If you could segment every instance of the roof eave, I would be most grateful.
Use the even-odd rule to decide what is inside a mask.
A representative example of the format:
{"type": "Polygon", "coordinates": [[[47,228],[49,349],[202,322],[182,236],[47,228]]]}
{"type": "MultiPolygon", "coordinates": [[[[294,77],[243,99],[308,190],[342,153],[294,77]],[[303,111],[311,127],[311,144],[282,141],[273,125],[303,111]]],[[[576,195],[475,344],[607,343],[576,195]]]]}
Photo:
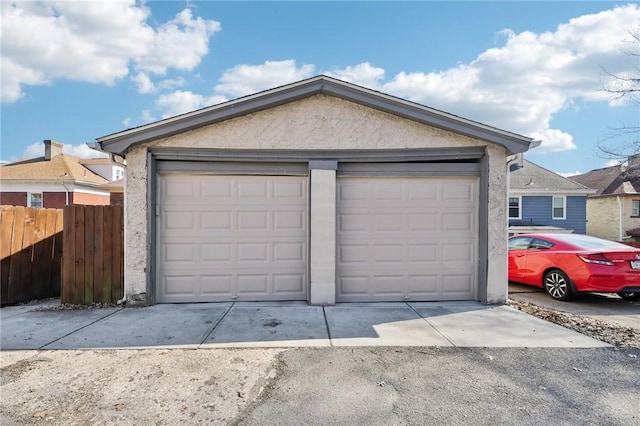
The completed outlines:
{"type": "Polygon", "coordinates": [[[525,152],[540,143],[530,138],[459,117],[399,98],[325,76],[318,76],[306,80],[251,95],[135,128],[101,137],[96,139],[96,149],[121,155],[132,145],[170,136],[203,126],[270,108],[318,94],[330,95],[376,109],[439,128],[504,146],[508,155],[525,152]]]}

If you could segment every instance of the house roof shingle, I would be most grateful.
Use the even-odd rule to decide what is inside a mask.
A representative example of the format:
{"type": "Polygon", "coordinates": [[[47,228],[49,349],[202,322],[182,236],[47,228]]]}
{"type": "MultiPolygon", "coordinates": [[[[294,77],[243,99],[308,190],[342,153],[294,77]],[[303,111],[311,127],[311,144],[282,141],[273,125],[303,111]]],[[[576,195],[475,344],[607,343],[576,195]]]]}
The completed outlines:
{"type": "Polygon", "coordinates": [[[510,190],[521,192],[555,192],[587,194],[593,193],[593,190],[581,184],[568,179],[527,160],[523,160],[523,167],[512,172],[510,176],[510,190]]]}
{"type": "Polygon", "coordinates": [[[640,169],[634,168],[629,168],[623,165],[596,169],[581,175],[571,176],[570,179],[585,186],[596,190],[595,196],[635,194],[640,192],[640,169]]]}
{"type": "Polygon", "coordinates": [[[0,180],[5,181],[13,180],[16,181],[68,181],[72,180],[78,183],[93,185],[99,185],[109,182],[107,180],[82,165],[82,159],[66,154],[60,154],[48,160],[43,157],[23,160],[3,165],[0,169],[0,180]]]}

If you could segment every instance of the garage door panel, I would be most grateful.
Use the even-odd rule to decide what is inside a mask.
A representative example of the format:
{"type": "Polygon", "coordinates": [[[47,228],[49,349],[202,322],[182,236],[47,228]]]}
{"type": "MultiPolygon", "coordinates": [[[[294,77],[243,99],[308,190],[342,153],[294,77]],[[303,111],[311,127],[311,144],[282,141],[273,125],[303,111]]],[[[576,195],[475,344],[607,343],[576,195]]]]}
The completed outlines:
{"type": "Polygon", "coordinates": [[[245,203],[254,201],[257,199],[266,200],[268,197],[268,186],[267,182],[263,181],[238,181],[238,198],[242,198],[245,203]]]}
{"type": "Polygon", "coordinates": [[[203,243],[200,250],[201,256],[200,260],[205,263],[209,263],[232,262],[233,258],[233,245],[230,243],[203,243]]]}
{"type": "Polygon", "coordinates": [[[368,251],[368,245],[352,245],[344,244],[338,248],[338,256],[339,262],[343,264],[354,263],[361,263],[368,262],[367,249],[368,251]]]}
{"type": "Polygon", "coordinates": [[[157,297],[160,302],[182,302],[244,300],[306,300],[307,248],[306,177],[275,176],[167,175],[160,175],[159,188],[161,214],[159,222],[159,278],[162,283],[157,297]],[[183,191],[189,186],[197,190],[189,191],[190,197],[185,197],[183,191]],[[170,197],[172,191],[180,194],[170,197]]]}
{"type": "Polygon", "coordinates": [[[299,293],[304,291],[304,274],[273,274],[273,293],[286,295],[287,294],[292,294],[299,293]]]}
{"type": "Polygon", "coordinates": [[[338,278],[338,285],[343,295],[352,296],[368,296],[370,291],[370,279],[369,275],[351,276],[347,275],[343,275],[338,278]]]}
{"type": "Polygon", "coordinates": [[[305,245],[302,243],[274,243],[273,248],[273,261],[278,263],[289,262],[300,262],[304,261],[304,255],[305,245]]]}
{"type": "Polygon", "coordinates": [[[433,263],[438,261],[438,246],[435,244],[408,244],[408,254],[407,261],[413,264],[424,264],[433,263]]]}
{"type": "Polygon", "coordinates": [[[392,264],[402,265],[405,260],[404,246],[401,244],[388,244],[380,243],[376,244],[372,247],[373,253],[373,260],[374,264],[383,264],[387,265],[392,264]]]}
{"type": "Polygon", "coordinates": [[[273,230],[280,231],[284,231],[288,230],[299,231],[304,229],[304,221],[305,223],[304,211],[297,210],[295,211],[273,211],[273,230]]]}
{"type": "Polygon", "coordinates": [[[472,291],[473,287],[474,278],[472,274],[465,275],[461,275],[449,274],[442,277],[443,287],[443,294],[448,295],[462,294],[466,294],[472,291]]]}
{"type": "Polygon", "coordinates": [[[437,296],[439,293],[439,280],[437,275],[413,275],[408,277],[408,281],[410,293],[414,295],[418,295],[430,297],[437,296]]]}
{"type": "Polygon", "coordinates": [[[273,188],[274,190],[274,199],[278,201],[285,202],[290,202],[289,199],[295,199],[304,198],[305,194],[306,188],[303,182],[274,182],[273,188]]]}
{"type": "Polygon", "coordinates": [[[408,177],[404,178],[378,177],[360,178],[342,177],[338,182],[338,228],[337,301],[398,300],[466,300],[475,298],[475,262],[477,247],[477,177],[408,177]]]}
{"type": "Polygon", "coordinates": [[[223,275],[203,275],[200,277],[201,285],[201,296],[210,296],[228,298],[232,296],[233,276],[228,274],[223,275]]]}
{"type": "Polygon", "coordinates": [[[189,296],[193,293],[198,291],[198,277],[194,275],[172,275],[168,276],[165,276],[163,280],[163,289],[166,294],[178,297],[184,297],[189,296]]]}
{"type": "Polygon", "coordinates": [[[268,283],[269,277],[267,273],[263,274],[237,274],[238,288],[237,295],[251,295],[268,296],[268,283]]]}
{"type": "Polygon", "coordinates": [[[164,212],[164,230],[167,231],[174,230],[178,230],[193,229],[196,223],[195,216],[194,212],[189,210],[172,210],[164,212]]]}
{"type": "Polygon", "coordinates": [[[207,230],[213,229],[216,230],[229,230],[233,229],[232,211],[227,210],[225,211],[205,211],[201,212],[200,216],[201,220],[201,225],[202,229],[207,230]]]}

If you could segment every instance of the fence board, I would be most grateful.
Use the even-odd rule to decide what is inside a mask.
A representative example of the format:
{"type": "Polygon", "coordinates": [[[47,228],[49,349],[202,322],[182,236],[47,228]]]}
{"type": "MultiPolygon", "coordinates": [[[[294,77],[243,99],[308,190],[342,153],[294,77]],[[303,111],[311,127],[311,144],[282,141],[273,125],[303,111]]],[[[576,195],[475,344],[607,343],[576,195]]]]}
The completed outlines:
{"type": "Polygon", "coordinates": [[[28,294],[27,289],[33,287],[32,269],[31,267],[33,259],[33,246],[34,240],[36,211],[32,208],[27,208],[25,211],[25,216],[24,229],[20,257],[20,281],[16,283],[15,290],[19,300],[28,300],[28,294]]]}
{"type": "Polygon", "coordinates": [[[64,214],[56,214],[55,227],[55,232],[53,242],[54,261],[52,265],[52,275],[53,279],[52,288],[52,293],[60,295],[61,294],[62,270],[63,246],[64,214]]]}
{"type": "Polygon", "coordinates": [[[75,211],[74,207],[65,207],[63,218],[63,244],[64,247],[62,259],[61,299],[64,304],[66,300],[70,300],[75,296],[73,293],[75,278],[75,247],[73,239],[74,235],[75,211]],[[64,245],[65,240],[68,244],[64,245]]]}
{"type": "Polygon", "coordinates": [[[84,304],[90,304],[94,301],[93,282],[94,278],[93,274],[95,255],[94,247],[95,217],[96,208],[93,206],[85,206],[84,237],[85,250],[84,257],[84,287],[83,291],[84,297],[84,304]]]}
{"type": "MultiPolygon", "coordinates": [[[[44,231],[46,236],[42,243],[42,249],[43,257],[49,257],[54,260],[55,254],[53,249],[54,245],[55,237],[51,237],[50,235],[55,235],[56,211],[48,209],[43,209],[45,216],[45,227],[44,231]]],[[[39,266],[40,273],[43,280],[46,280],[46,285],[43,286],[44,291],[50,292],[54,292],[54,285],[55,277],[53,276],[54,262],[41,262],[39,266]]]]}
{"type": "Polygon", "coordinates": [[[85,219],[85,210],[84,206],[78,205],[74,205],[73,207],[75,211],[74,232],[74,243],[76,251],[76,255],[74,263],[75,275],[74,289],[73,291],[75,303],[84,303],[84,288],[85,254],[85,234],[86,230],[84,225],[85,219]],[[82,256],[77,255],[81,252],[82,256]]]}
{"type": "MultiPolygon", "coordinates": [[[[93,270],[93,277],[94,281],[93,292],[93,300],[97,302],[108,302],[109,300],[108,294],[105,298],[103,280],[104,256],[98,256],[100,255],[94,257],[93,270]]],[[[104,233],[104,226],[100,226],[104,223],[104,209],[96,209],[95,214],[94,243],[95,251],[98,255],[99,254],[104,252],[104,241],[103,237],[104,233]]]]}
{"type": "Polygon", "coordinates": [[[0,249],[1,260],[0,269],[0,294],[4,295],[8,295],[9,291],[9,275],[11,260],[11,256],[12,238],[14,230],[14,223],[15,209],[8,206],[2,206],[0,214],[0,242],[1,240],[0,249]]]}
{"type": "Polygon", "coordinates": [[[124,255],[124,240],[123,235],[124,231],[123,208],[114,208],[114,222],[113,226],[114,232],[118,235],[114,235],[113,252],[114,277],[112,277],[112,296],[116,300],[121,299],[124,293],[124,255]]]}
{"type": "MultiPolygon", "coordinates": [[[[36,209],[35,213],[34,224],[33,251],[33,259],[42,259],[45,255],[45,247],[46,223],[47,213],[45,209],[36,209]]],[[[46,273],[46,269],[45,262],[32,262],[32,267],[30,267],[32,287],[37,293],[44,293],[47,289],[50,278],[46,273]]],[[[46,262],[46,264],[50,264],[50,262],[46,262]]]]}
{"type": "Polygon", "coordinates": [[[103,260],[104,264],[102,285],[103,287],[103,293],[108,300],[112,300],[114,298],[112,285],[113,269],[113,253],[111,249],[113,246],[114,239],[116,238],[115,232],[113,232],[114,226],[113,219],[113,215],[109,214],[105,214],[104,221],[104,229],[107,230],[104,234],[104,243],[103,260]],[[107,267],[108,265],[112,267],[107,267]]]}

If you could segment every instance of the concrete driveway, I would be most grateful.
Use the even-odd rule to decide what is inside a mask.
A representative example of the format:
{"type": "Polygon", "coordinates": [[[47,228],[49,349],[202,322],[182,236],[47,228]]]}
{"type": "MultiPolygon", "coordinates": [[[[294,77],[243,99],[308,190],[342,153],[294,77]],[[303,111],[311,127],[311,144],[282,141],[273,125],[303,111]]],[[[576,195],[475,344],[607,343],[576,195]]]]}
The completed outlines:
{"type": "Polygon", "coordinates": [[[632,328],[640,331],[640,301],[627,301],[614,294],[592,293],[579,295],[576,299],[570,302],[563,302],[554,300],[541,289],[535,287],[511,283],[509,283],[509,297],[514,300],[529,303],[567,313],[589,317],[620,326],[632,328]]]}
{"type": "Polygon", "coordinates": [[[26,305],[1,308],[0,315],[1,349],[5,350],[117,348],[237,348],[393,346],[483,347],[593,348],[610,346],[602,342],[534,317],[507,306],[487,306],[474,302],[340,304],[329,307],[309,306],[303,302],[166,304],[143,308],[111,308],[71,310],[44,310],[42,305],[26,305]]]}

